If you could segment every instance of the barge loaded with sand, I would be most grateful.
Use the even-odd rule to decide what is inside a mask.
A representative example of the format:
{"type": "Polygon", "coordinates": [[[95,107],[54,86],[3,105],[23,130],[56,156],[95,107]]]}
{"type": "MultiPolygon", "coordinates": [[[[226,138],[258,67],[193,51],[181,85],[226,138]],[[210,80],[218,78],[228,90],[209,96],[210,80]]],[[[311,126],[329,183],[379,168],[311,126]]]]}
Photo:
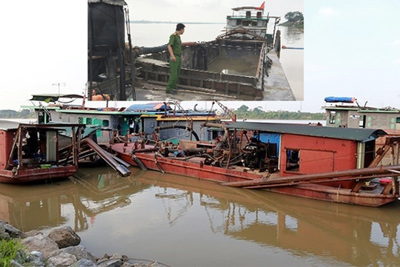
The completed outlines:
{"type": "MultiPolygon", "coordinates": [[[[221,100],[296,100],[279,61],[280,45],[280,31],[275,29],[281,18],[264,14],[264,3],[259,7],[243,7],[233,8],[233,14],[227,17],[227,23],[223,33],[217,36],[215,40],[207,42],[182,42],[184,59],[177,89],[178,94],[173,96],[175,100],[200,100],[204,101],[221,100]],[[267,33],[268,24],[273,24],[272,33],[267,33]]],[[[128,38],[127,45],[123,37],[124,28],[121,32],[118,27],[124,27],[123,19],[126,14],[115,12],[110,11],[109,14],[119,14],[121,22],[116,24],[114,34],[116,38],[109,38],[106,31],[109,27],[99,28],[98,21],[106,19],[102,14],[109,9],[119,9],[118,5],[89,1],[89,33],[89,86],[88,95],[89,99],[97,95],[106,95],[115,100],[126,100],[130,99],[144,101],[150,100],[163,101],[171,96],[165,94],[165,89],[169,75],[169,55],[166,44],[155,47],[132,47],[130,33],[130,24],[126,23],[128,38]]]]}

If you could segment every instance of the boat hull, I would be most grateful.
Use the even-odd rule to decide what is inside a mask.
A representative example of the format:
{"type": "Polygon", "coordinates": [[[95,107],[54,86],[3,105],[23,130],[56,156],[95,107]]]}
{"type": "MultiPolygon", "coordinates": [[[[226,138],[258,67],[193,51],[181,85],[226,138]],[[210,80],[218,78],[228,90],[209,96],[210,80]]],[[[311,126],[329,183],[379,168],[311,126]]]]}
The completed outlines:
{"type": "Polygon", "coordinates": [[[307,185],[301,185],[289,187],[281,187],[270,189],[263,189],[265,190],[273,192],[287,195],[298,196],[306,198],[338,203],[351,204],[365,206],[375,207],[379,207],[384,205],[398,200],[398,196],[390,195],[377,194],[367,193],[355,193],[351,192],[351,189],[335,188],[328,186],[312,184],[307,185]]]}
{"type": "Polygon", "coordinates": [[[77,166],[70,166],[62,166],[53,168],[41,169],[40,168],[32,169],[19,170],[16,172],[9,170],[0,170],[0,183],[19,184],[25,184],[42,181],[62,179],[74,175],[77,171],[77,166]]]}
{"type": "MultiPolygon", "coordinates": [[[[136,152],[133,156],[137,158],[135,161],[130,153],[131,149],[123,144],[113,144],[112,149],[117,153],[120,158],[134,166],[138,166],[137,159],[138,159],[149,169],[174,174],[182,175],[200,179],[213,181],[221,183],[256,180],[262,179],[265,175],[261,173],[254,173],[212,166],[203,164],[202,161],[194,162],[183,161],[178,158],[168,158],[159,156],[155,153],[141,152],[136,152]]],[[[347,189],[343,188],[324,185],[314,184],[309,184],[274,187],[263,190],[277,193],[306,198],[332,202],[358,205],[374,207],[378,207],[398,200],[398,194],[389,194],[361,193],[351,192],[351,189],[347,189]]]]}

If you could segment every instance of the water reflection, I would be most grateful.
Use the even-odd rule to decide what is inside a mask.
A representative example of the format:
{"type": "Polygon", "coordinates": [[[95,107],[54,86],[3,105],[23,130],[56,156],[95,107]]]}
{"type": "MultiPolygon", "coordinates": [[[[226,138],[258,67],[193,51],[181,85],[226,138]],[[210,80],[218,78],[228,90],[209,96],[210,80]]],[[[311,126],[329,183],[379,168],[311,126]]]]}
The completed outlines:
{"type": "Polygon", "coordinates": [[[123,206],[129,205],[129,196],[149,186],[138,185],[128,179],[124,179],[116,175],[113,170],[105,169],[100,168],[81,173],[64,181],[60,181],[56,183],[43,184],[25,185],[18,186],[5,184],[0,184],[0,217],[23,231],[27,231],[39,229],[53,228],[64,224],[70,220],[74,221],[73,229],[78,232],[83,230],[88,229],[88,219],[92,219],[98,214],[123,206]],[[65,211],[69,209],[74,213],[71,219],[71,213],[65,211]]]}
{"type": "MultiPolygon", "coordinates": [[[[280,60],[283,69],[285,73],[291,87],[293,94],[295,95],[296,101],[304,101],[304,50],[292,49],[282,49],[280,56],[280,60]]],[[[304,32],[294,27],[285,27],[281,26],[277,29],[281,30],[282,44],[288,47],[304,48],[304,32]]]]}
{"type": "Polygon", "coordinates": [[[356,265],[396,265],[400,258],[400,219],[398,212],[400,207],[398,203],[377,209],[328,203],[285,196],[265,192],[223,187],[213,183],[184,177],[132,169],[132,175],[127,178],[120,177],[107,167],[97,169],[82,169],[77,177],[54,184],[27,186],[0,185],[0,217],[24,231],[39,229],[45,230],[56,226],[69,225],[79,233],[87,246],[97,255],[105,254],[98,239],[115,244],[115,249],[131,255],[138,252],[148,258],[156,257],[161,261],[172,265],[183,266],[192,263],[196,258],[206,266],[226,264],[228,259],[220,256],[227,252],[220,247],[229,244],[229,251],[241,251],[252,255],[251,259],[243,259],[242,253],[228,253],[229,260],[249,266],[255,266],[270,259],[277,264],[305,266],[318,264],[331,265],[343,264],[356,265]],[[181,253],[179,259],[164,249],[166,245],[181,253]],[[202,247],[205,254],[197,255],[202,247]],[[140,245],[150,243],[152,248],[140,245]],[[123,234],[117,234],[123,229],[123,234]],[[160,244],[158,249],[154,244],[160,244]]]}
{"type": "Polygon", "coordinates": [[[305,48],[303,47],[304,43],[304,31],[296,27],[279,27],[279,31],[280,29],[282,32],[282,41],[286,42],[285,43],[285,45],[291,46],[294,44],[298,47],[305,48]]]}

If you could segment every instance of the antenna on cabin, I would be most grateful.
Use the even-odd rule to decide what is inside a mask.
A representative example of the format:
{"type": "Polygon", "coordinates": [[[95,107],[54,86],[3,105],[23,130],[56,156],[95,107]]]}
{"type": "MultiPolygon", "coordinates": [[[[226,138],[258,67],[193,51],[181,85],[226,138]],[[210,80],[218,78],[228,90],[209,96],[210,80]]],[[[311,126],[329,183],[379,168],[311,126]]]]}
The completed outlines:
{"type": "Polygon", "coordinates": [[[51,84],[54,86],[58,86],[58,95],[60,95],[60,86],[66,86],[66,83],[64,82],[57,82],[59,83],[55,83],[51,84]]]}

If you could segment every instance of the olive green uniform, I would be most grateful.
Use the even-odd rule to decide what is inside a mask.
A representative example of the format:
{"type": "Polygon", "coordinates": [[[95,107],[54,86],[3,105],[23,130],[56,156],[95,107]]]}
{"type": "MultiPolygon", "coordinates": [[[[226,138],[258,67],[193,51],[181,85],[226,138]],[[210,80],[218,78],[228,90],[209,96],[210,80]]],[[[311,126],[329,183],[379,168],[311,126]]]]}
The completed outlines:
{"type": "Polygon", "coordinates": [[[179,35],[175,33],[171,35],[168,43],[171,47],[173,52],[176,59],[175,63],[170,57],[170,74],[166,91],[168,93],[175,89],[177,84],[180,73],[182,60],[181,61],[182,50],[181,39],[179,35]]]}

